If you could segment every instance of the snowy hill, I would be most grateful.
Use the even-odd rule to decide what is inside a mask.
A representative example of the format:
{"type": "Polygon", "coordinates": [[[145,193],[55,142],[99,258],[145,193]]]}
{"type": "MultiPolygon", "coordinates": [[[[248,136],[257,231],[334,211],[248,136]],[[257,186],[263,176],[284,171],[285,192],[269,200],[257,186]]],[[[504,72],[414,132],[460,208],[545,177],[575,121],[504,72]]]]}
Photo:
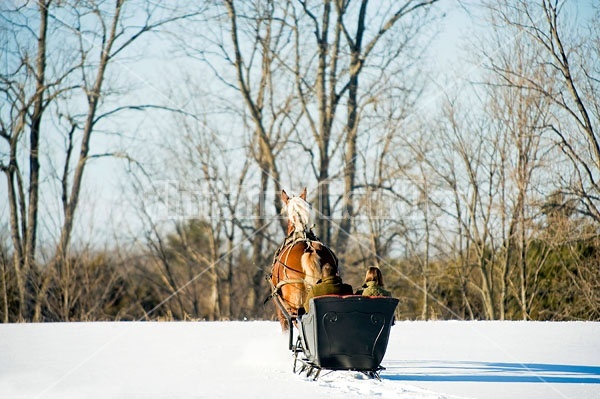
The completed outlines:
{"type": "Polygon", "coordinates": [[[392,329],[381,382],[366,379],[360,374],[352,372],[323,373],[316,383],[292,373],[292,357],[287,348],[287,337],[281,334],[278,322],[241,322],[123,323],[14,324],[0,326],[0,399],[53,398],[129,399],[164,398],[360,398],[369,397],[430,399],[437,398],[600,398],[600,323],[583,322],[561,323],[515,322],[397,322],[392,329]]]}

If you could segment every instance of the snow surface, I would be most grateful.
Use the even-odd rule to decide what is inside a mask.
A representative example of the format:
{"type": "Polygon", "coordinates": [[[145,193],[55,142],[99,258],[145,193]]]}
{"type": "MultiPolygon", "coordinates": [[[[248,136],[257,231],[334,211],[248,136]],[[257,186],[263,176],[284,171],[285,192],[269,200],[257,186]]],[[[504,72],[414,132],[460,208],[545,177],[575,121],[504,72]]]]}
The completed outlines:
{"type": "Polygon", "coordinates": [[[412,398],[420,399],[463,398],[578,398],[600,398],[600,323],[586,322],[553,323],[533,322],[398,322],[393,326],[387,352],[383,362],[382,381],[370,380],[359,373],[347,371],[322,374],[317,382],[292,373],[292,357],[277,322],[144,322],[29,324],[0,325],[0,399],[53,398],[101,399],[112,398],[284,398],[288,399],[343,398],[412,398]]]}

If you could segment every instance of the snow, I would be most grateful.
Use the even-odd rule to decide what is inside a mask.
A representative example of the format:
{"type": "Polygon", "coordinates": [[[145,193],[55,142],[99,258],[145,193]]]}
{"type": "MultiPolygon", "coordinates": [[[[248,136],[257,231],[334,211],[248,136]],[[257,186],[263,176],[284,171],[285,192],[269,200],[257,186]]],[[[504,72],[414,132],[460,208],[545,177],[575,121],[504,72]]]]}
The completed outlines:
{"type": "Polygon", "coordinates": [[[0,399],[53,398],[101,399],[112,398],[282,398],[415,398],[419,399],[466,398],[498,399],[503,398],[600,398],[600,323],[590,322],[551,323],[547,322],[464,322],[460,321],[420,322],[399,321],[392,329],[387,352],[383,362],[382,381],[370,380],[359,373],[348,371],[328,373],[324,371],[317,382],[292,373],[292,356],[287,347],[287,336],[282,334],[277,322],[149,322],[14,324],[0,325],[0,399]]]}

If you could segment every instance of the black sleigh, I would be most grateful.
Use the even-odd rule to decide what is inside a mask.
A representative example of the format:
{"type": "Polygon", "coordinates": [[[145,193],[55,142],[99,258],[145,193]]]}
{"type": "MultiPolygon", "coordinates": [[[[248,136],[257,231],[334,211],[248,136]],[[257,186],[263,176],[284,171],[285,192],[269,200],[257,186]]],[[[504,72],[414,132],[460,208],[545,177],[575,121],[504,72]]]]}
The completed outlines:
{"type": "Polygon", "coordinates": [[[291,346],[294,358],[293,370],[300,374],[305,373],[316,381],[322,370],[351,370],[361,372],[372,378],[380,379],[381,363],[387,348],[391,327],[394,322],[394,312],[399,299],[387,297],[370,297],[355,295],[344,296],[328,295],[310,299],[310,311],[296,321],[298,333],[296,344],[291,346]]]}

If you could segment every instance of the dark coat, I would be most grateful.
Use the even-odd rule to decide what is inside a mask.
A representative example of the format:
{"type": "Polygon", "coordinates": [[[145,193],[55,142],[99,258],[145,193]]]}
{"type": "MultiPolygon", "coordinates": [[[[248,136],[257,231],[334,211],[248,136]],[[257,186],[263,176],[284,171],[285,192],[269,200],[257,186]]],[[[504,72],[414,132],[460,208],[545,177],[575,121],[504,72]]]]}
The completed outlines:
{"type": "Polygon", "coordinates": [[[318,281],[308,292],[307,297],[304,304],[304,308],[308,313],[309,307],[309,300],[314,297],[333,294],[336,295],[353,295],[353,288],[348,284],[343,283],[341,278],[338,276],[333,276],[331,277],[326,277],[318,281]]]}
{"type": "Polygon", "coordinates": [[[383,296],[390,297],[391,293],[383,288],[382,286],[378,285],[376,281],[370,281],[365,283],[361,288],[357,290],[356,294],[361,294],[364,296],[383,296]]]}

